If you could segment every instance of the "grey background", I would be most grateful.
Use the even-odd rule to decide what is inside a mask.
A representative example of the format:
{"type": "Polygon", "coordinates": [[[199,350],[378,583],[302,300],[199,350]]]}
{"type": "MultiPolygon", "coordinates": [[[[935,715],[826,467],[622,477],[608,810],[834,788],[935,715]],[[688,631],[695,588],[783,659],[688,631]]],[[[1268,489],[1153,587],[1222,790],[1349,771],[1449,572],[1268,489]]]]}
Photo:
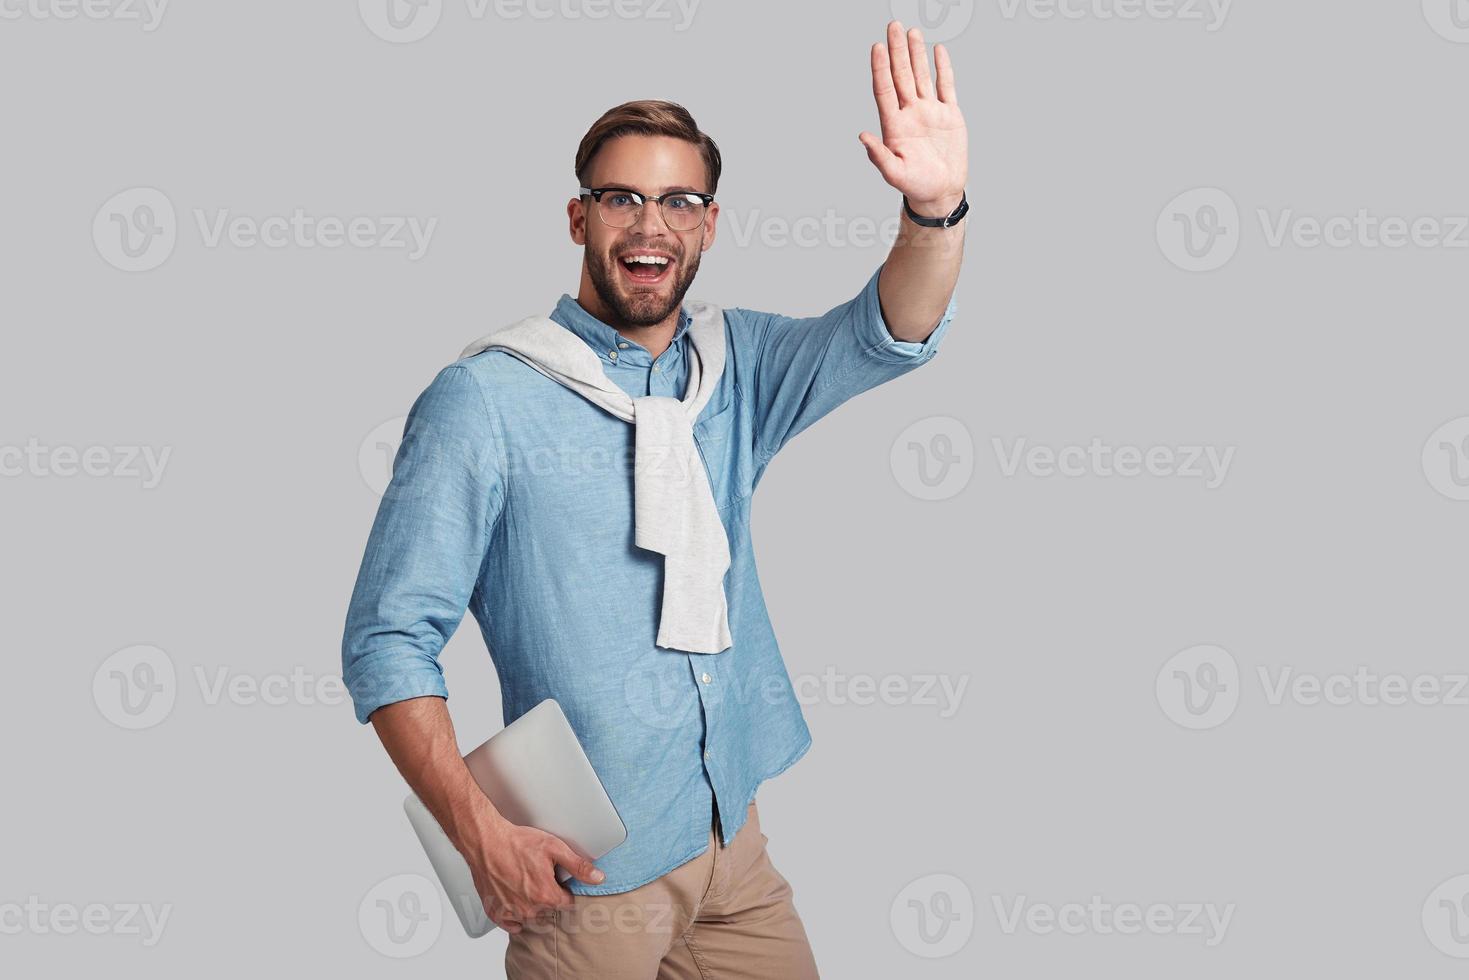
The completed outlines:
{"type": "MultiPolygon", "coordinates": [[[[784,450],[757,494],[754,532],[769,606],[792,674],[967,678],[960,710],[818,698],[805,709],[816,741],[807,758],[758,794],[772,858],[790,881],[825,977],[1055,976],[1083,970],[1151,977],[1462,975],[1419,920],[1430,891],[1469,868],[1464,832],[1465,707],[1268,704],[1254,672],[1462,674],[1466,505],[1437,492],[1419,460],[1430,432],[1468,411],[1463,250],[1270,247],[1254,213],[1465,215],[1462,104],[1469,49],[1435,32],[1418,3],[1237,2],[1220,30],[1174,19],[1044,19],[991,2],[953,7],[947,27],[971,141],[970,216],[957,319],[933,364],[849,403],[784,450]],[[1083,446],[1095,436],[1114,444],[1235,446],[1229,477],[1213,491],[1189,478],[1003,475],[990,440],[1083,446]],[[1226,937],[1004,932],[994,907],[1023,895],[1033,902],[1235,903],[1226,937]],[[1243,214],[1238,254],[1217,272],[1188,273],[1170,263],[1153,230],[1169,200],[1193,187],[1223,188],[1243,214]],[[1176,652],[1207,642],[1227,648],[1243,672],[1238,710],[1223,725],[1189,732],[1162,710],[1154,679],[1176,652]],[[951,956],[920,957],[889,922],[900,891],[938,873],[959,877],[974,900],[972,934],[951,956]],[[935,415],[957,418],[972,439],[972,478],[941,500],[918,500],[889,456],[900,432],[935,415]]],[[[358,449],[476,335],[575,293],[579,260],[564,219],[576,141],[601,111],[628,98],[667,97],[686,105],[723,148],[725,219],[891,218],[898,206],[855,137],[877,127],[866,57],[894,6],[703,1],[686,30],[659,18],[475,17],[457,0],[424,40],[396,45],[373,35],[351,2],[171,5],[156,30],[109,18],[0,20],[3,134],[0,445],[172,447],[162,482],[25,472],[2,477],[6,783],[0,840],[0,902],[172,904],[162,940],[146,948],[135,934],[0,933],[0,962],[18,975],[104,969],[118,975],[502,975],[503,933],[470,942],[453,919],[414,961],[383,956],[358,927],[358,905],[383,878],[430,871],[400,811],[403,781],[346,703],[208,704],[194,675],[338,674],[341,621],[377,500],[358,466],[358,449]],[[429,253],[413,262],[401,250],[205,247],[192,213],[288,214],[297,206],[314,215],[438,218],[429,253]],[[159,188],[178,210],[178,244],[158,269],[120,272],[92,244],[91,223],[109,197],[134,186],[159,188]],[[162,649],[178,670],[176,706],[158,725],[130,732],[109,721],[91,687],[109,654],[142,643],[162,649]]],[[[796,315],[819,313],[853,296],[887,252],[834,234],[809,247],[732,235],[726,220],[689,296],[796,315]]],[[[500,726],[495,673],[468,618],[443,655],[460,742],[472,748],[500,726]]]]}

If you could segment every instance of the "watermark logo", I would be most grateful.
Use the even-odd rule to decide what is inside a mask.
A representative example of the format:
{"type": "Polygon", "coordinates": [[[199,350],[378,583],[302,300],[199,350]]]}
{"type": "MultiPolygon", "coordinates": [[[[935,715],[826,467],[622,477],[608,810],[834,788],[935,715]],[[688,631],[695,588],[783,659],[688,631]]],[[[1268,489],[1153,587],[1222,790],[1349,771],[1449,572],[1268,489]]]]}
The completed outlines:
{"type": "Polygon", "coordinates": [[[699,665],[701,658],[690,658],[699,675],[697,679],[707,689],[702,695],[687,673],[687,664],[680,656],[675,663],[667,651],[653,651],[629,666],[624,677],[624,699],[632,714],[645,725],[655,730],[671,731],[692,723],[698,716],[701,697],[712,706],[730,694],[722,676],[716,687],[715,675],[699,665]]]}
{"type": "Polygon", "coordinates": [[[1457,43],[1469,43],[1469,0],[1422,0],[1423,13],[1427,21],[1434,31],[1447,40],[1457,43]]]}
{"type": "MultiPolygon", "coordinates": [[[[259,216],[236,214],[228,208],[192,208],[191,213],[201,246],[207,249],[340,249],[402,251],[409,261],[418,261],[427,253],[439,219],[435,217],[424,219],[414,215],[315,215],[297,207],[288,213],[259,216]]],[[[121,192],[104,203],[93,218],[93,242],[100,255],[111,265],[126,272],[142,272],[157,268],[173,253],[182,232],[171,200],[156,188],[140,187],[121,192]]]]}
{"type": "Polygon", "coordinates": [[[962,491],[973,475],[975,456],[972,435],[961,420],[947,416],[931,416],[914,422],[899,433],[890,448],[890,466],[896,480],[901,488],[918,499],[934,501],[950,498],[962,491]]]}
{"type": "MultiPolygon", "coordinates": [[[[1380,708],[1406,706],[1410,707],[1469,708],[1469,673],[1379,673],[1361,663],[1349,671],[1322,673],[1298,670],[1294,665],[1257,665],[1254,672],[1265,706],[1380,708]]],[[[1181,726],[1192,729],[1215,728],[1232,716],[1242,695],[1242,675],[1233,657],[1219,646],[1203,645],[1186,649],[1168,660],[1155,678],[1157,699],[1166,716],[1181,726]]]]}
{"type": "Polygon", "coordinates": [[[1223,724],[1232,716],[1238,704],[1241,690],[1239,667],[1232,655],[1221,647],[1207,644],[1190,647],[1175,654],[1164,663],[1155,680],[1155,692],[1158,703],[1167,717],[1182,727],[1193,730],[1211,729],[1223,724]]]}
{"type": "Polygon", "coordinates": [[[434,30],[442,14],[443,0],[358,0],[359,12],[362,20],[369,30],[378,37],[391,43],[411,43],[422,39],[434,30]]]}
{"type": "Polygon", "coordinates": [[[439,937],[444,919],[441,899],[434,884],[420,874],[401,874],[384,880],[369,890],[360,903],[358,913],[359,928],[368,945],[383,955],[395,958],[416,957],[431,948],[439,937]]]}
{"type": "Polygon", "coordinates": [[[936,873],[924,876],[909,883],[895,896],[890,909],[890,923],[894,936],[907,951],[922,958],[935,959],[950,956],[960,951],[970,941],[975,925],[975,908],[973,895],[964,881],[952,874],[936,873]]]}
{"type": "Polygon", "coordinates": [[[893,19],[909,27],[919,27],[923,32],[925,42],[930,44],[948,41],[960,35],[970,26],[975,10],[975,0],[891,0],[890,7],[893,19]]]}
{"type": "Polygon", "coordinates": [[[177,242],[178,230],[174,208],[168,197],[159,190],[149,187],[135,187],[116,194],[101,206],[93,218],[93,241],[98,252],[107,263],[125,272],[141,272],[157,268],[171,255],[177,242]]]}
{"type": "Polygon", "coordinates": [[[1424,445],[1422,452],[1422,469],[1433,490],[1450,499],[1460,501],[1469,500],[1469,415],[1447,422],[1432,433],[1424,445]]]}
{"type": "Polygon", "coordinates": [[[1425,934],[1434,947],[1446,955],[1457,958],[1469,958],[1469,873],[1447,879],[1431,892],[1423,904],[1421,917],[1425,934]]]}
{"type": "MultiPolygon", "coordinates": [[[[1263,246],[1269,249],[1395,251],[1405,249],[1450,251],[1469,250],[1469,215],[1385,215],[1363,206],[1352,212],[1309,214],[1287,206],[1279,209],[1255,208],[1263,246]]],[[[1160,214],[1155,228],[1160,249],[1170,262],[1189,272],[1211,272],[1232,260],[1242,243],[1242,225],[1237,203],[1219,188],[1202,188],[1184,193],[1169,203],[1160,214]]]]}
{"type": "Polygon", "coordinates": [[[391,480],[394,460],[401,443],[407,420],[407,416],[399,416],[385,421],[369,432],[360,445],[358,452],[358,463],[359,471],[368,488],[377,496],[381,497],[385,492],[391,480]]]}
{"type": "MultiPolygon", "coordinates": [[[[122,728],[141,729],[156,726],[169,717],[182,687],[173,661],[166,652],[152,645],[136,645],[111,654],[99,667],[93,677],[93,701],[105,718],[122,728]]],[[[297,665],[289,673],[243,674],[219,664],[210,671],[196,663],[191,670],[202,703],[209,708],[225,704],[245,707],[261,705],[269,707],[322,705],[332,707],[350,703],[350,694],[339,674],[314,674],[297,665]]]]}
{"type": "Polygon", "coordinates": [[[1189,272],[1207,272],[1217,270],[1229,262],[1237,252],[1241,239],[1240,215],[1236,203],[1229,194],[1219,188],[1203,187],[1182,193],[1169,202],[1159,215],[1156,225],[1156,237],[1163,255],[1176,266],[1189,272]]]}
{"type": "Polygon", "coordinates": [[[136,645],[119,650],[105,659],[95,672],[93,680],[93,700],[100,712],[107,720],[124,729],[139,730],[152,727],[163,721],[172,710],[177,696],[177,680],[173,662],[163,650],[150,645],[136,645]]]}

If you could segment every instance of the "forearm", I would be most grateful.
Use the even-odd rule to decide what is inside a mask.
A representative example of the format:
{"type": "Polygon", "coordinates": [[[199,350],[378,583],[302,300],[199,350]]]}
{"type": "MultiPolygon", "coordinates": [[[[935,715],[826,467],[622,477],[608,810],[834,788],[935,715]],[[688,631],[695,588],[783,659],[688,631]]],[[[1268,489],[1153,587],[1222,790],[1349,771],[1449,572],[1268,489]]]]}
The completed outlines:
{"type": "Polygon", "coordinates": [[[370,721],[399,772],[459,850],[464,853],[475,842],[499,836],[508,822],[496,809],[474,780],[460,753],[450,716],[444,700],[436,695],[409,699],[382,706],[372,713],[370,721]]]}
{"type": "MultiPolygon", "coordinates": [[[[915,224],[903,213],[901,202],[899,232],[879,277],[879,295],[884,318],[894,339],[920,343],[927,339],[945,311],[956,286],[961,263],[967,218],[948,228],[926,227],[915,224]]],[[[925,202],[910,201],[914,210],[924,217],[941,217],[952,212],[960,204],[957,197],[952,200],[925,202]]]]}

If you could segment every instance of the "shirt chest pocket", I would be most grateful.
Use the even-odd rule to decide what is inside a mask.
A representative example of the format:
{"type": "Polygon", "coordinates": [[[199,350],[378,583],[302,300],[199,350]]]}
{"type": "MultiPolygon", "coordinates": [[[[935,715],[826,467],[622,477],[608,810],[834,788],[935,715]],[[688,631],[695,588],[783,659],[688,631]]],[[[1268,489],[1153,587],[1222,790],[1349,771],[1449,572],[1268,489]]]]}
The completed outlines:
{"type": "Polygon", "coordinates": [[[716,505],[722,511],[748,497],[750,490],[748,476],[750,469],[748,454],[744,448],[746,441],[741,435],[747,430],[742,415],[743,402],[738,387],[734,387],[732,395],[725,406],[695,422],[693,429],[695,442],[704,462],[716,505]]]}

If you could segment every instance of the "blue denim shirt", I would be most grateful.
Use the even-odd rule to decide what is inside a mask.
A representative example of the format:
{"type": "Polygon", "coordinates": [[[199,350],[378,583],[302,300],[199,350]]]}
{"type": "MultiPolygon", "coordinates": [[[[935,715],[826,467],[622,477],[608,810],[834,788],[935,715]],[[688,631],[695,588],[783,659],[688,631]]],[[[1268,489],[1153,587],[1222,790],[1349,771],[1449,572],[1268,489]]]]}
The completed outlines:
{"type": "MultiPolygon", "coordinates": [[[[344,679],[361,723],[383,704],[428,695],[448,698],[438,654],[469,610],[479,625],[500,681],[505,725],[547,697],[558,700],[629,832],[625,842],[597,862],[607,877],[600,886],[569,879],[574,894],[612,894],[640,886],[704,852],[715,804],[725,845],[739,832],[758,785],[801,759],[812,742],[763,602],[749,530],[751,496],[772,457],[799,433],[848,399],[931,360],[955,313],[954,298],[925,343],[895,341],[881,316],[876,272],[856,297],[817,317],[795,318],[739,308],[726,309],[727,362],[716,391],[694,423],[694,434],[730,542],[731,564],[725,582],[732,646],[719,654],[688,653],[655,646],[663,558],[633,545],[633,427],[503,351],[485,351],[444,367],[413,404],[372,529],[346,617],[342,651],[344,679]]],[[[683,313],[671,346],[656,358],[563,294],[550,316],[595,349],[608,376],[630,395],[683,396],[689,366],[688,314],[683,313]]]]}

